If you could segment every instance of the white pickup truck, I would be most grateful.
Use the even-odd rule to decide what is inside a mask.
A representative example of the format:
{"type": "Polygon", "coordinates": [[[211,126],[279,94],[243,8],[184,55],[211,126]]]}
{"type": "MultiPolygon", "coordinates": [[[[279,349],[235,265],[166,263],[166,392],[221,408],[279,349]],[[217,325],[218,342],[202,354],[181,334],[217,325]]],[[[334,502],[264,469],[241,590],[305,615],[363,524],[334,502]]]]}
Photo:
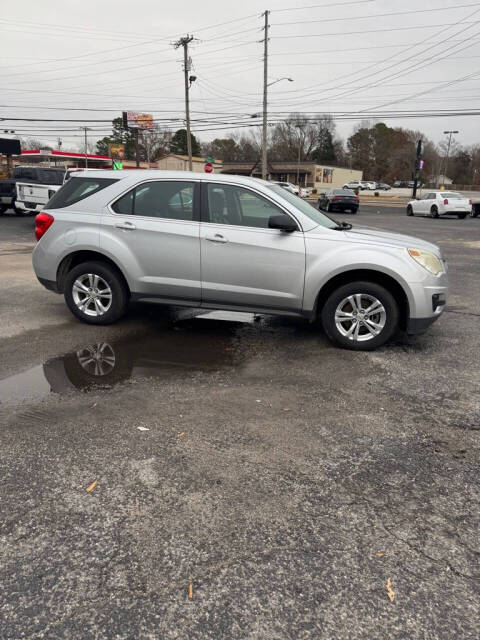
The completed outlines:
{"type": "Polygon", "coordinates": [[[30,182],[27,174],[23,179],[16,182],[16,194],[15,207],[21,212],[26,214],[40,212],[53,195],[63,185],[65,174],[65,170],[60,168],[38,167],[28,167],[28,170],[32,173],[30,182]]]}

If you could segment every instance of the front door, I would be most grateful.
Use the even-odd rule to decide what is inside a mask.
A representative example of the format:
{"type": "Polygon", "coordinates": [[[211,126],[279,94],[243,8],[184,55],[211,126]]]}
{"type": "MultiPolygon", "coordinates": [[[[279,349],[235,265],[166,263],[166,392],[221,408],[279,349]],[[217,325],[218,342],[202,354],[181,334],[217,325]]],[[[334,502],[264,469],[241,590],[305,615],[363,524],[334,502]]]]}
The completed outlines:
{"type": "Polygon", "coordinates": [[[150,180],[141,183],[113,202],[102,217],[102,232],[100,236],[100,246],[123,266],[133,294],[138,294],[142,297],[153,297],[172,302],[178,301],[188,305],[199,306],[201,299],[200,259],[199,182],[187,180],[150,180]]]}
{"type": "Polygon", "coordinates": [[[204,182],[202,187],[201,257],[202,273],[202,306],[281,310],[285,312],[298,312],[302,311],[305,267],[305,245],[302,229],[289,233],[267,227],[270,216],[285,213],[275,203],[250,188],[229,184],[204,182]]]}

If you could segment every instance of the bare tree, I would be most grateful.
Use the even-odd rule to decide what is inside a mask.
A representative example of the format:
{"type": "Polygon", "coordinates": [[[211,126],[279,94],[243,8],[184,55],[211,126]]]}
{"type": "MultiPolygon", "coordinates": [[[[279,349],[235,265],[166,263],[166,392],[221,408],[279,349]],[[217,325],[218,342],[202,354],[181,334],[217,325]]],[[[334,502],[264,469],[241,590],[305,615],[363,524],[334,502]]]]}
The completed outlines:
{"type": "Polygon", "coordinates": [[[148,162],[154,161],[165,155],[169,152],[170,145],[172,138],[171,132],[160,127],[156,126],[150,130],[143,130],[139,132],[139,144],[140,152],[144,160],[148,162]]]}

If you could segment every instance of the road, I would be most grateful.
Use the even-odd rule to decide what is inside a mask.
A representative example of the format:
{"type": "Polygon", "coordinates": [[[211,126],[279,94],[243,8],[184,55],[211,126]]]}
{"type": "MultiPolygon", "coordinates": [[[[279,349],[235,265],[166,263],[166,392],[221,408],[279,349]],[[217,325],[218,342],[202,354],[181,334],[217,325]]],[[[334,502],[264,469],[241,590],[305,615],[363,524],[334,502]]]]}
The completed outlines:
{"type": "Polygon", "coordinates": [[[480,632],[479,559],[480,305],[480,219],[409,219],[400,208],[362,206],[359,215],[337,215],[353,223],[399,231],[437,242],[448,259],[452,289],[447,311],[425,336],[399,337],[373,354],[334,349],[318,329],[301,321],[137,306],[116,326],[97,328],[78,323],[67,311],[62,299],[38,286],[31,269],[33,218],[0,217],[0,470],[0,600],[1,638],[10,639],[305,639],[478,639],[480,632]],[[100,366],[90,355],[103,352],[100,366]]]}

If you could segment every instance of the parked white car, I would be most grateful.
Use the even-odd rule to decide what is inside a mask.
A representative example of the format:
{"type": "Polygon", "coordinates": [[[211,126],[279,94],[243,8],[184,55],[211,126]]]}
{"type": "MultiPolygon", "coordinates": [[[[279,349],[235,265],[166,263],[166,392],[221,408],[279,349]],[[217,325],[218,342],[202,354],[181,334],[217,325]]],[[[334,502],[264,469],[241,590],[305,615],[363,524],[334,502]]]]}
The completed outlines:
{"type": "Polygon", "coordinates": [[[368,190],[376,190],[376,182],[372,181],[362,181],[365,186],[366,184],[365,188],[368,190]]]}
{"type": "Polygon", "coordinates": [[[417,215],[428,216],[434,218],[446,215],[454,215],[463,220],[472,210],[472,200],[467,198],[458,192],[448,191],[432,191],[424,194],[420,199],[410,201],[407,206],[407,215],[412,216],[417,215]]]}
{"type": "Polygon", "coordinates": [[[362,182],[357,180],[353,180],[349,182],[344,184],[343,187],[345,189],[357,189],[362,190],[366,187],[364,187],[362,182]]]}
{"type": "MultiPolygon", "coordinates": [[[[20,211],[26,213],[37,213],[41,211],[52,197],[60,188],[62,184],[43,184],[16,182],[16,196],[15,207],[20,211]]],[[[61,178],[56,179],[60,180],[61,178]]]]}
{"type": "Polygon", "coordinates": [[[276,184],[280,186],[290,192],[296,195],[299,195],[299,188],[295,185],[289,182],[283,181],[272,181],[273,184],[276,184]]]}

